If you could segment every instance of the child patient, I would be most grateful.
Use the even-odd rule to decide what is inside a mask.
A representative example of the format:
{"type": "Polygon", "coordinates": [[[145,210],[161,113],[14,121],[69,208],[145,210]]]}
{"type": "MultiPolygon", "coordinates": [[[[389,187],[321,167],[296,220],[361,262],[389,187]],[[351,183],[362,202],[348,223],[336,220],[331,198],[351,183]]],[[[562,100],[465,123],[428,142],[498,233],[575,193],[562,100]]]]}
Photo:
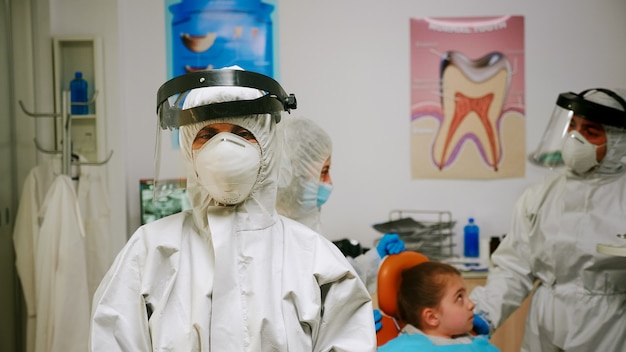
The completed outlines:
{"type": "Polygon", "coordinates": [[[495,346],[489,343],[487,337],[471,335],[474,316],[473,309],[475,305],[469,298],[461,273],[451,265],[439,262],[429,261],[415,266],[402,272],[400,288],[398,292],[398,313],[401,320],[407,323],[400,335],[379,348],[379,352],[408,351],[479,351],[484,352],[499,351],[495,346]]]}

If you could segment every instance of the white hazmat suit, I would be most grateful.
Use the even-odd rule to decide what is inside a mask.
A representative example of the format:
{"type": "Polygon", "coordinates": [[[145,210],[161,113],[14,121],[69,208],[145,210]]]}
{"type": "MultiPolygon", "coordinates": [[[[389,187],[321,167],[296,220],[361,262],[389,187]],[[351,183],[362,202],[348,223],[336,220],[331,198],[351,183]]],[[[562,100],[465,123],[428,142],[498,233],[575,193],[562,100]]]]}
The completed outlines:
{"type": "MultiPolygon", "coordinates": [[[[510,230],[491,258],[494,266],[489,274],[486,286],[475,288],[470,297],[476,304],[475,312],[489,320],[492,330],[500,326],[516,310],[538,282],[531,304],[526,323],[522,351],[573,351],[584,352],[593,351],[614,352],[626,350],[626,258],[596,253],[597,243],[616,243],[621,240],[615,235],[626,231],[626,171],[620,159],[626,155],[626,131],[603,124],[607,137],[607,153],[597,168],[580,175],[568,170],[548,175],[542,182],[526,189],[515,206],[510,230]]],[[[625,110],[615,101],[596,91],[585,98],[621,110],[625,110]]]]}
{"type": "MultiPolygon", "coordinates": [[[[331,242],[297,222],[279,216],[275,210],[275,203],[278,173],[278,146],[275,139],[275,123],[270,114],[216,119],[180,127],[181,150],[188,168],[187,189],[193,209],[149,223],[139,228],[119,255],[95,295],[91,336],[91,350],[96,351],[374,351],[376,345],[371,302],[367,291],[341,253],[331,242]],[[219,205],[198,181],[191,148],[196,133],[203,127],[216,122],[226,122],[246,128],[257,139],[261,155],[260,169],[251,193],[242,203],[230,206],[219,205]]],[[[192,90],[186,102],[187,106],[251,98],[249,88],[209,87],[192,90]]]]}

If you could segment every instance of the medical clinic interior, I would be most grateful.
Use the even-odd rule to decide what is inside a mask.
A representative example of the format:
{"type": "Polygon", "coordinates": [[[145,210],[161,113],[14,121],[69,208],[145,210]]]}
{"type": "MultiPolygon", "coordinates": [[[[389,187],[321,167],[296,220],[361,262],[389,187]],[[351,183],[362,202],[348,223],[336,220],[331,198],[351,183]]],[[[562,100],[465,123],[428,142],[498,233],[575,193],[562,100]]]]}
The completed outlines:
{"type": "MultiPolygon", "coordinates": [[[[392,327],[392,338],[428,335],[430,319],[411,329],[382,303],[384,293],[396,308],[401,274],[415,264],[399,263],[392,281],[381,279],[383,266],[394,257],[417,252],[423,260],[447,263],[462,277],[462,297],[472,320],[462,340],[474,349],[480,340],[489,348],[453,351],[626,351],[626,181],[626,113],[626,2],[621,0],[423,0],[367,1],[346,0],[1,0],[0,13],[0,240],[0,351],[137,351],[286,350],[343,351],[382,350],[381,331],[392,327]],[[311,119],[332,140],[332,194],[322,206],[316,190],[319,227],[311,230],[292,220],[280,228],[319,237],[324,255],[297,254],[300,247],[285,239],[285,257],[307,262],[345,265],[345,275],[321,293],[323,323],[282,321],[273,329],[275,312],[256,325],[254,314],[228,323],[236,331],[237,322],[250,320],[250,335],[233,333],[231,341],[219,341],[216,304],[210,324],[193,323],[189,345],[183,332],[176,338],[173,308],[151,297],[144,281],[137,286],[137,298],[145,297],[147,314],[134,328],[125,326],[126,317],[105,315],[113,308],[100,306],[133,288],[123,274],[149,244],[150,225],[192,210],[197,204],[189,201],[185,166],[179,164],[183,134],[163,120],[163,110],[179,84],[166,85],[177,77],[225,68],[232,77],[246,77],[250,71],[277,81],[278,93],[250,84],[282,105],[276,132],[291,119],[311,119]],[[357,320],[327,303],[350,281],[352,294],[364,296],[357,320]],[[349,262],[372,250],[374,285],[361,282],[349,262]],[[579,118],[599,130],[604,142],[595,143],[585,130],[573,133],[579,118]],[[323,331],[334,313],[343,323],[331,334],[323,331]],[[563,152],[549,154],[554,130],[563,152]],[[402,249],[383,250],[389,234],[402,249]],[[477,321],[485,323],[486,331],[478,334],[477,321]],[[350,342],[356,331],[367,336],[350,342]],[[575,164],[587,155],[586,164],[575,164]]],[[[301,289],[313,281],[298,276],[297,266],[284,264],[271,269],[301,289]]],[[[213,302],[217,302],[220,260],[216,242],[206,249],[215,252],[213,302]]],[[[282,292],[283,309],[304,314],[296,299],[282,292]]],[[[259,292],[279,292],[273,281],[267,282],[259,292]]],[[[158,272],[170,270],[155,266],[144,270],[158,272]]],[[[209,219],[209,236],[218,232],[209,219]]],[[[181,273],[172,291],[180,289],[181,273]]],[[[267,211],[276,220],[272,203],[267,211]]],[[[166,253],[163,244],[154,253],[166,253]]],[[[275,148],[296,148],[288,143],[275,148]]]]}

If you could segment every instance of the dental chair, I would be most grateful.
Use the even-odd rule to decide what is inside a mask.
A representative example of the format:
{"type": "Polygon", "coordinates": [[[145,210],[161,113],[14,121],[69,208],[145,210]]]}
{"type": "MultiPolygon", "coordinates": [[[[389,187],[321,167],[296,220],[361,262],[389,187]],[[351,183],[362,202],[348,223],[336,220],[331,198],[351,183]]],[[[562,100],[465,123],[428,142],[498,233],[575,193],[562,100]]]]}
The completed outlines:
{"type": "Polygon", "coordinates": [[[405,251],[398,254],[389,255],[384,258],[380,266],[378,274],[377,293],[378,307],[383,314],[382,323],[382,327],[377,333],[377,346],[381,346],[391,339],[395,338],[406,324],[397,317],[397,295],[400,285],[402,271],[429,260],[425,255],[411,251],[405,251]]]}

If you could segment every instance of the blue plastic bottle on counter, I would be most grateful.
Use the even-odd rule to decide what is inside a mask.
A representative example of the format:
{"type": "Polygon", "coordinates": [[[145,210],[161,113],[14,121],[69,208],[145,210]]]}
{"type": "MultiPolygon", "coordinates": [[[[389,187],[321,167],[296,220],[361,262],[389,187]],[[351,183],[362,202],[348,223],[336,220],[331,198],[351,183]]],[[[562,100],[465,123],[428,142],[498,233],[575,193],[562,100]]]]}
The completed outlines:
{"type": "Polygon", "coordinates": [[[479,257],[479,228],[474,222],[474,218],[469,218],[469,222],[464,228],[464,256],[474,258],[479,257]]]}
{"type": "MultiPolygon", "coordinates": [[[[74,79],[70,81],[70,94],[72,103],[79,102],[86,103],[88,100],[88,84],[86,80],[82,77],[82,72],[76,71],[74,79]]],[[[71,104],[71,115],[83,115],[88,114],[89,110],[89,105],[77,105],[71,104]]]]}

